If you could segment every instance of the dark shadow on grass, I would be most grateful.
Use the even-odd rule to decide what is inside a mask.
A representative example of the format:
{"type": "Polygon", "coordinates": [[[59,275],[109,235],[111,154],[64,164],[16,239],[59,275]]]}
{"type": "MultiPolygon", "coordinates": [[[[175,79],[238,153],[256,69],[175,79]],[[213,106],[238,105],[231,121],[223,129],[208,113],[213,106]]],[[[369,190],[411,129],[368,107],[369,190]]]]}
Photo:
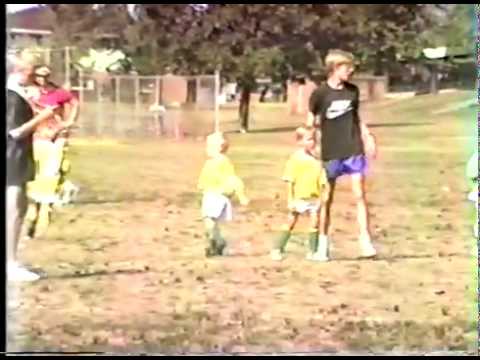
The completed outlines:
{"type": "Polygon", "coordinates": [[[469,254],[453,253],[451,254],[438,255],[428,254],[415,255],[411,254],[403,254],[391,256],[378,255],[372,258],[341,258],[343,257],[338,258],[332,257],[331,261],[342,262],[372,261],[379,261],[394,262],[404,260],[427,259],[450,258],[454,258],[458,257],[465,258],[469,257],[469,254]]]}
{"type": "Polygon", "coordinates": [[[372,128],[389,127],[408,127],[423,126],[434,125],[434,123],[432,122],[421,122],[417,123],[370,123],[368,126],[372,128]]]}
{"type": "MultiPolygon", "coordinates": [[[[375,128],[386,127],[406,127],[423,126],[434,125],[434,122],[422,122],[418,123],[377,123],[369,124],[369,127],[375,128]]],[[[253,129],[248,131],[248,134],[276,133],[292,132],[296,130],[297,126],[290,126],[286,127],[271,128],[259,129],[253,129]]],[[[230,134],[241,133],[237,129],[236,131],[231,131],[225,132],[230,134]]]]}
{"type": "Polygon", "coordinates": [[[160,199],[159,197],[124,197],[126,198],[108,199],[82,199],[74,201],[73,203],[66,206],[66,207],[74,205],[82,205],[105,204],[112,204],[138,202],[154,202],[160,199]]]}
{"type": "MultiPolygon", "coordinates": [[[[291,132],[295,130],[298,127],[296,126],[291,126],[287,127],[271,128],[261,129],[257,129],[249,130],[248,133],[251,134],[271,133],[291,132]]],[[[236,131],[237,133],[240,131],[236,131]]]]}
{"type": "MultiPolygon", "coordinates": [[[[379,261],[394,262],[404,260],[427,259],[450,258],[468,258],[471,256],[467,254],[457,253],[451,253],[453,254],[437,255],[430,254],[416,255],[409,255],[409,254],[390,256],[378,255],[372,258],[351,257],[351,258],[331,256],[328,263],[341,262],[356,262],[379,261]]],[[[269,253],[252,253],[232,252],[222,257],[235,258],[246,258],[250,257],[254,258],[263,257],[269,257],[269,253]]],[[[292,258],[305,259],[301,255],[299,256],[296,254],[287,254],[286,261],[288,258],[292,258]]],[[[214,259],[221,259],[219,256],[214,259]]],[[[310,262],[315,263],[314,260],[310,262]]]]}
{"type": "Polygon", "coordinates": [[[97,271],[85,273],[76,272],[72,273],[57,275],[52,275],[50,276],[44,272],[40,271],[36,271],[41,277],[38,281],[46,280],[63,279],[76,279],[92,277],[105,276],[124,275],[128,274],[131,275],[152,272],[149,270],[142,270],[124,269],[126,270],[106,271],[97,271]]]}

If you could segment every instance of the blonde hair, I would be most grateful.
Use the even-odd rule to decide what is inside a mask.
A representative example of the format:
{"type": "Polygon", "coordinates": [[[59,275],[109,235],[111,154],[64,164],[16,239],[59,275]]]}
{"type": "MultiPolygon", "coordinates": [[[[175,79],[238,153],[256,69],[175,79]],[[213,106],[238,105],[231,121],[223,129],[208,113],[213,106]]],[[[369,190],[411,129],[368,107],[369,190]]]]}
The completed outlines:
{"type": "Polygon", "coordinates": [[[295,138],[297,142],[300,142],[304,140],[308,137],[313,137],[315,140],[315,128],[310,126],[301,126],[297,128],[295,132],[295,138]]]}
{"type": "Polygon", "coordinates": [[[9,54],[7,57],[7,64],[9,68],[10,72],[20,71],[27,68],[31,68],[33,71],[33,67],[38,64],[38,59],[33,52],[28,50],[29,49],[25,49],[17,53],[9,54]]]}
{"type": "Polygon", "coordinates": [[[208,149],[215,152],[224,153],[226,150],[228,146],[228,141],[225,136],[222,132],[216,132],[207,136],[207,140],[206,143],[207,149],[208,149]]]}
{"type": "Polygon", "coordinates": [[[335,68],[339,65],[346,64],[351,64],[353,65],[355,61],[355,57],[352,53],[341,50],[336,49],[334,50],[330,50],[325,59],[325,66],[327,74],[331,74],[335,68]]]}

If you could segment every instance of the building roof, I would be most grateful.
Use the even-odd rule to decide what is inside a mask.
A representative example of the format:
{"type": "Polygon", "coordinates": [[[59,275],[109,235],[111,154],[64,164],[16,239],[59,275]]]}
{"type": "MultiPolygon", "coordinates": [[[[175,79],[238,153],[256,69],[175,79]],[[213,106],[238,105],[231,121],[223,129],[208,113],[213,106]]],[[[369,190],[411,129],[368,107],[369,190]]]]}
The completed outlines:
{"type": "MultiPolygon", "coordinates": [[[[14,34],[38,35],[41,36],[49,36],[53,34],[55,21],[55,15],[49,7],[45,6],[39,6],[26,9],[13,13],[7,13],[7,33],[14,34]]],[[[111,39],[119,38],[119,35],[112,32],[108,33],[103,32],[103,33],[97,35],[96,38],[111,39]]]]}
{"type": "Polygon", "coordinates": [[[52,31],[54,24],[53,18],[54,14],[52,12],[48,7],[44,6],[39,6],[12,13],[7,13],[7,28],[11,29],[13,28],[18,29],[29,30],[52,31]]]}
{"type": "Polygon", "coordinates": [[[8,30],[7,28],[7,33],[15,34],[19,34],[38,35],[43,35],[47,36],[52,34],[52,31],[48,30],[29,29],[17,28],[9,28],[8,30]]]}

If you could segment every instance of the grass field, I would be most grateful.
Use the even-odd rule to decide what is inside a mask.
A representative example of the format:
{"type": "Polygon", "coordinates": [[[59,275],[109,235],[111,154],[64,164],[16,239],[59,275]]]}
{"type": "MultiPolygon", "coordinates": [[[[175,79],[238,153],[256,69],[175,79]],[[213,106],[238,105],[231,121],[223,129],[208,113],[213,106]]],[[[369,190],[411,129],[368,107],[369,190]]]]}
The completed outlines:
{"type": "MultiPolygon", "coordinates": [[[[229,244],[229,257],[209,259],[203,258],[205,242],[195,186],[204,158],[204,143],[195,137],[178,142],[168,139],[126,137],[114,139],[76,138],[71,142],[72,180],[82,188],[76,204],[58,211],[46,237],[23,243],[21,256],[27,264],[48,274],[47,279],[16,287],[17,301],[9,310],[9,351],[99,351],[168,353],[222,351],[226,352],[381,351],[477,350],[477,262],[475,242],[471,237],[472,210],[466,200],[465,165],[476,138],[476,109],[470,108],[434,113],[474,95],[465,91],[364,105],[362,112],[379,141],[379,157],[372,165],[367,187],[376,245],[379,251],[378,260],[358,261],[355,212],[348,181],[340,181],[333,210],[331,263],[313,263],[305,261],[305,221],[287,248],[288,256],[281,264],[268,259],[269,248],[285,215],[285,192],[280,178],[285,160],[293,148],[292,128],[303,119],[284,115],[285,108],[254,108],[255,132],[248,134],[232,134],[230,155],[246,185],[252,204],[247,208],[235,207],[235,221],[224,228],[229,244]]],[[[83,122],[90,119],[85,108],[83,122]]]]}

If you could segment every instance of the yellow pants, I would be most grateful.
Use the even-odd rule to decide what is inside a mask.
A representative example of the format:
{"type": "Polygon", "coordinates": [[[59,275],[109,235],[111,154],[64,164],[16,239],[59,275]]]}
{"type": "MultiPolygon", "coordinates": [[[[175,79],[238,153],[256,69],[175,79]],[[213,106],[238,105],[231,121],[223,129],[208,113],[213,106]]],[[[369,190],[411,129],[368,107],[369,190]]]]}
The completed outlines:
{"type": "MultiPolygon", "coordinates": [[[[65,139],[59,139],[54,142],[46,140],[35,140],[33,144],[33,149],[35,165],[35,179],[27,185],[27,192],[28,196],[33,202],[29,207],[26,218],[32,227],[36,228],[35,233],[45,231],[49,224],[50,220],[51,205],[57,200],[57,194],[62,176],[62,164],[64,160],[64,152],[66,143],[65,139]]],[[[33,231],[29,230],[30,234],[33,231]]]]}
{"type": "Polygon", "coordinates": [[[56,199],[56,193],[61,173],[61,167],[64,154],[64,147],[65,141],[61,140],[54,142],[43,140],[35,140],[33,146],[35,166],[35,179],[28,184],[28,194],[31,199],[37,202],[45,203],[53,203],[56,199]]]}

